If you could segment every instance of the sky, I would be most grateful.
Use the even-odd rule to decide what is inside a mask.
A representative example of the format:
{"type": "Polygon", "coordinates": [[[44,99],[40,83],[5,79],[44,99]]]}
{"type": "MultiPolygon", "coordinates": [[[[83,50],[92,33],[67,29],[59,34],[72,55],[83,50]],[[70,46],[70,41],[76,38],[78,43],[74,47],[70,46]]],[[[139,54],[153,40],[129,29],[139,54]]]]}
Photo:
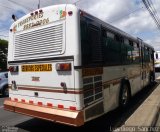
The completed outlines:
{"type": "MultiPolygon", "coordinates": [[[[141,39],[154,47],[156,51],[160,50],[160,30],[156,25],[154,21],[145,7],[142,1],[143,0],[0,0],[0,39],[4,39],[8,40],[8,34],[10,27],[13,22],[12,17],[11,19],[12,14],[14,14],[19,18],[37,9],[39,1],[40,1],[40,8],[44,7],[57,4],[68,3],[75,3],[76,1],[76,5],[80,8],[106,22],[118,28],[135,37],[137,37],[141,38],[141,39]]],[[[156,9],[158,15],[160,15],[160,0],[151,0],[155,9],[156,9]]]]}

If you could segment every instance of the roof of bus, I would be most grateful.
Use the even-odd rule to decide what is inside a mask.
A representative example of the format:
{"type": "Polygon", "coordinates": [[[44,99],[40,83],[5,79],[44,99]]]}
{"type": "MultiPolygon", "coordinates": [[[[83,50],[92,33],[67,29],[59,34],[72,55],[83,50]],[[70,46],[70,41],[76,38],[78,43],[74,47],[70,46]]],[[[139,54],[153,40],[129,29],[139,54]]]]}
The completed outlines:
{"type": "MultiPolygon", "coordinates": [[[[118,28],[111,25],[106,22],[105,22],[102,20],[88,13],[80,9],[82,12],[85,12],[86,15],[87,13],[87,17],[88,17],[95,20],[95,18],[98,22],[99,20],[99,24],[100,23],[108,29],[114,32],[122,35],[123,36],[127,37],[127,38],[136,42],[138,42],[138,39],[142,40],[141,39],[137,37],[137,38],[132,36],[129,34],[119,29],[118,28]]],[[[154,48],[150,45],[143,41],[144,44],[148,47],[154,50],[154,48]]]]}
{"type": "MultiPolygon", "coordinates": [[[[23,16],[16,21],[13,22],[11,26],[11,30],[15,24],[18,23],[29,16],[30,16],[31,13],[34,12],[38,11],[42,9],[43,10],[48,9],[59,6],[60,7],[64,7],[68,4],[56,4],[58,5],[53,5],[45,7],[38,9],[34,10],[31,12],[23,16]]],[[[74,7],[75,7],[75,6],[74,5],[74,7]]]]}
{"type": "MultiPolygon", "coordinates": [[[[105,22],[98,18],[84,11],[72,4],[60,4],[56,5],[53,5],[42,8],[42,10],[47,9],[48,9],[59,6],[59,7],[63,7],[68,6],[70,8],[76,8],[81,11],[86,13],[84,14],[88,17],[97,21],[110,30],[114,32],[122,35],[123,36],[127,37],[127,38],[132,40],[136,42],[138,42],[138,38],[136,38],[125,32],[111,25],[106,22],[105,22]]],[[[11,25],[11,30],[15,24],[16,23],[17,23],[24,19],[30,15],[30,13],[28,13],[28,14],[22,17],[15,22],[11,25]]],[[[144,42],[143,42],[146,46],[152,48],[152,49],[154,48],[150,45],[144,42]]],[[[34,12],[40,9],[35,9],[37,10],[33,11],[34,12]]]]}

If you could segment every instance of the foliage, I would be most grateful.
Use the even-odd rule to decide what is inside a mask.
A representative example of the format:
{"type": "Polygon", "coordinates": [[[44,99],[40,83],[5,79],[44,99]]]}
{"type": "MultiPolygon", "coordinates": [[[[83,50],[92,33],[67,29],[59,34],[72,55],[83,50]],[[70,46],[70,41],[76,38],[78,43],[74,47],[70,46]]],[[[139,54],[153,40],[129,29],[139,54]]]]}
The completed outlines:
{"type": "Polygon", "coordinates": [[[4,71],[7,70],[7,62],[8,48],[8,41],[4,40],[1,40],[0,38],[0,71],[4,71]]]}

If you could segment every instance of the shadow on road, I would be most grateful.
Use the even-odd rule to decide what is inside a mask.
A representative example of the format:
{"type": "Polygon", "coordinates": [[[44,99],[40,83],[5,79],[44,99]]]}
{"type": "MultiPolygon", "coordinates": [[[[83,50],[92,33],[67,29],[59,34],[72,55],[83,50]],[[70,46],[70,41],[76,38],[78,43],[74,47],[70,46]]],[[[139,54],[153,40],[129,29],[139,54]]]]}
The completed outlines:
{"type": "Polygon", "coordinates": [[[154,90],[158,84],[159,83],[155,83],[151,85],[146,87],[137,94],[132,98],[130,103],[128,106],[123,112],[118,108],[115,110],[108,113],[103,116],[91,121],[86,123],[84,126],[78,127],[74,127],[58,124],[52,122],[34,118],[32,119],[16,125],[15,127],[17,127],[26,131],[30,131],[33,132],[38,131],[36,132],[53,131],[57,130],[60,131],[64,130],[66,131],[75,132],[76,130],[78,131],[82,131],[82,132],[87,130],[90,131],[103,132],[107,132],[111,131],[115,128],[121,126],[129,117],[142,103],[154,90]]]}
{"type": "Polygon", "coordinates": [[[8,98],[10,96],[4,96],[0,94],[0,98],[8,98]]]}

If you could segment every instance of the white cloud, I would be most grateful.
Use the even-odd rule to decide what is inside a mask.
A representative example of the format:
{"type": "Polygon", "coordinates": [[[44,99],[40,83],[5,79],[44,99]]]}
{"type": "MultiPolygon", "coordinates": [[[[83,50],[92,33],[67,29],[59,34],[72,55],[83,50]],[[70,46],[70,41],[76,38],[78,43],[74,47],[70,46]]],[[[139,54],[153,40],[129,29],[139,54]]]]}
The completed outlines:
{"type": "MultiPolygon", "coordinates": [[[[114,0],[114,3],[113,0],[90,0],[94,2],[87,3],[87,7],[84,5],[80,5],[84,8],[90,13],[97,17],[101,19],[128,33],[135,36],[135,37],[139,37],[145,41],[150,43],[151,45],[155,47],[156,50],[159,49],[159,43],[155,43],[155,39],[159,39],[159,35],[158,37],[154,32],[158,30],[156,25],[154,21],[145,7],[142,2],[143,1],[127,0],[114,0]],[[149,38],[148,39],[148,34],[150,34],[149,38]],[[147,35],[147,36],[145,35],[146,33],[147,35]]],[[[160,15],[160,1],[158,0],[154,0],[153,3],[155,8],[160,15]]]]}

